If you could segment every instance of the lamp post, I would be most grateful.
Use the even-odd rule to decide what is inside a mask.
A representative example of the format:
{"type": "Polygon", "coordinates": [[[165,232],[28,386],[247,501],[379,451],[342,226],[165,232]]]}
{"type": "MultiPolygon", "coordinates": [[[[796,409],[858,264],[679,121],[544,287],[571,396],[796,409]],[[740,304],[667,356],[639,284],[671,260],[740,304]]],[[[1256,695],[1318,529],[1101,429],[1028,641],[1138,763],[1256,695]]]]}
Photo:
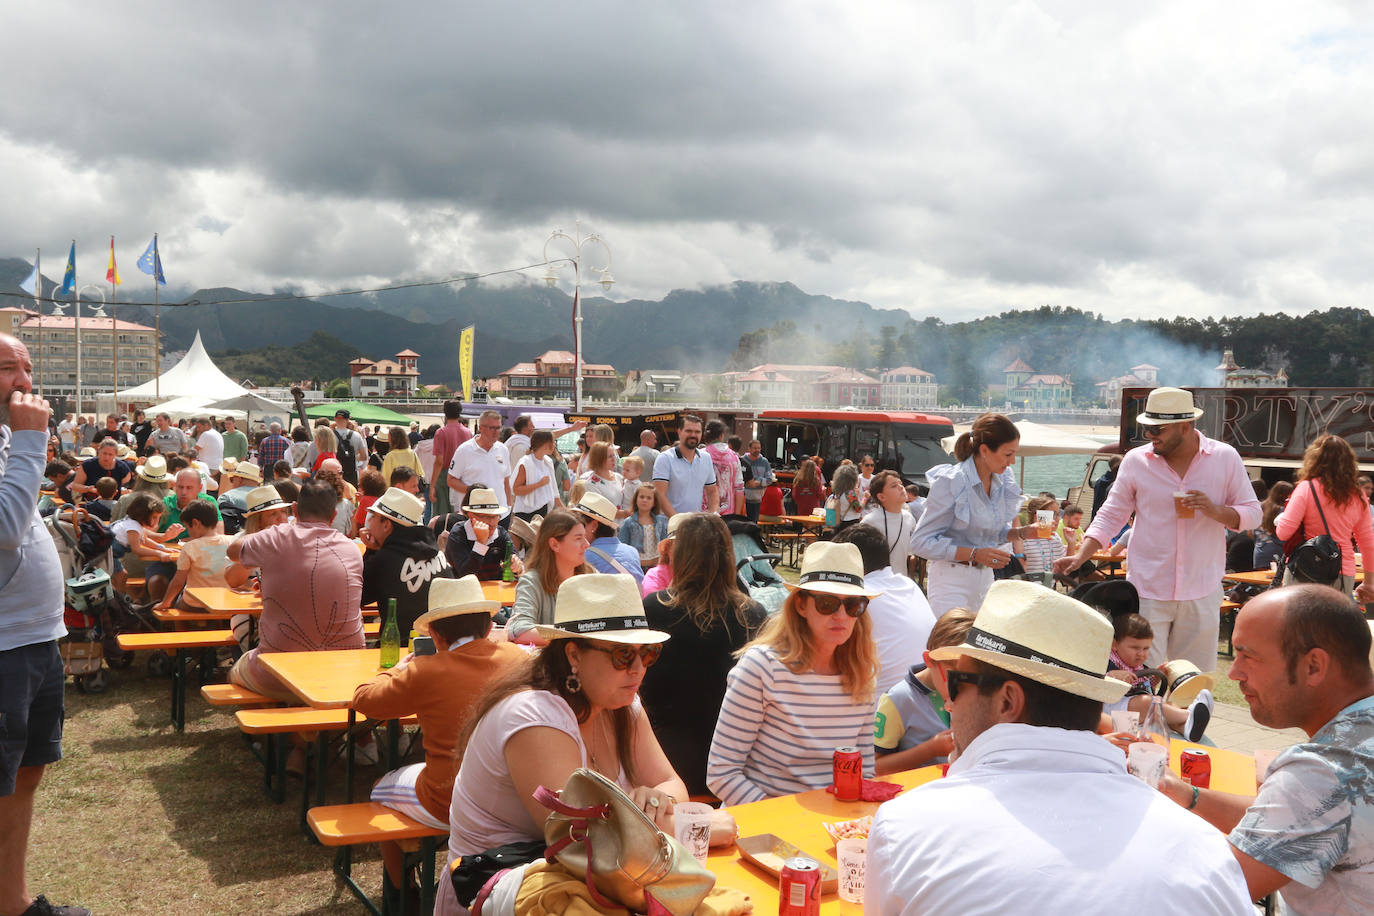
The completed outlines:
{"type": "Polygon", "coordinates": [[[86,290],[93,290],[100,298],[100,303],[95,316],[104,317],[103,307],[105,300],[104,291],[94,284],[87,284],[76,291],[74,300],[75,378],[75,393],[76,411],[79,416],[81,412],[81,345],[80,330],[81,296],[86,290]]]}
{"type": "Polygon", "coordinates": [[[546,272],[544,279],[549,288],[555,287],[558,279],[557,271],[571,264],[574,277],[573,322],[575,360],[574,373],[574,410],[579,413],[582,408],[583,371],[582,366],[582,315],[580,298],[581,264],[584,245],[598,244],[605,253],[605,266],[589,268],[600,275],[598,281],[605,290],[609,290],[615,281],[611,273],[611,255],[609,247],[599,235],[593,233],[583,236],[579,221],[572,236],[560,230],[555,230],[545,244],[544,249],[546,272]],[[572,255],[550,259],[550,247],[560,240],[572,246],[572,255]]]}

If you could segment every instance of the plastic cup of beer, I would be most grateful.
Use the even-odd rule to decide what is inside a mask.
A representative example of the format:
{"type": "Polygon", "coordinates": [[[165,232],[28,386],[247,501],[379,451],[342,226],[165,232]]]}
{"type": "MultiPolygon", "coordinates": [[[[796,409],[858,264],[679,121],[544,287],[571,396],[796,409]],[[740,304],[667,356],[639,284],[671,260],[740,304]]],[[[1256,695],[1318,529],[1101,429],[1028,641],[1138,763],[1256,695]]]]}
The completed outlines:
{"type": "Polygon", "coordinates": [[[1130,745],[1127,751],[1127,768],[1129,773],[1144,782],[1152,788],[1157,788],[1168,764],[1168,749],[1152,742],[1135,742],[1130,745]]]}
{"type": "Polygon", "coordinates": [[[1036,510],[1037,537],[1043,539],[1047,539],[1053,536],[1054,514],[1053,510],[1036,510]]]}
{"type": "Polygon", "coordinates": [[[1191,519],[1195,517],[1195,512],[1193,508],[1185,506],[1183,501],[1190,495],[1187,491],[1175,491],[1173,494],[1174,503],[1177,517],[1181,519],[1191,519]]]}
{"type": "Polygon", "coordinates": [[[1139,713],[1131,710],[1112,710],[1110,715],[1114,732],[1134,734],[1139,726],[1139,713]]]}
{"type": "Polygon", "coordinates": [[[707,804],[695,802],[681,802],[673,805],[674,836],[696,859],[703,867],[706,865],[709,849],[710,832],[713,809],[707,804]]]}
{"type": "Polygon", "coordinates": [[[865,887],[866,853],[866,838],[846,838],[838,841],[836,845],[836,855],[839,877],[839,895],[842,901],[853,903],[863,903],[865,887]]]}

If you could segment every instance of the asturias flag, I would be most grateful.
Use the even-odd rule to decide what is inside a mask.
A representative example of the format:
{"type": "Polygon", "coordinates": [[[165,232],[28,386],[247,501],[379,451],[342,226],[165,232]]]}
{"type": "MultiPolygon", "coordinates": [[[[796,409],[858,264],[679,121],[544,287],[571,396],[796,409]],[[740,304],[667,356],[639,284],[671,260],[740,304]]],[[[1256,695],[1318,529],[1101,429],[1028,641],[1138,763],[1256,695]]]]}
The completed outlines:
{"type": "Polygon", "coordinates": [[[112,235],[110,243],[110,251],[109,260],[107,268],[106,281],[111,284],[116,286],[122,283],[117,268],[114,249],[114,239],[112,235]]]}
{"type": "Polygon", "coordinates": [[[74,293],[76,288],[75,245],[73,240],[70,251],[68,262],[66,266],[62,285],[59,291],[63,295],[74,293]]]}
{"type": "Polygon", "coordinates": [[[142,272],[153,276],[159,285],[167,285],[159,255],[157,235],[155,234],[148,247],[135,264],[142,272]]]}

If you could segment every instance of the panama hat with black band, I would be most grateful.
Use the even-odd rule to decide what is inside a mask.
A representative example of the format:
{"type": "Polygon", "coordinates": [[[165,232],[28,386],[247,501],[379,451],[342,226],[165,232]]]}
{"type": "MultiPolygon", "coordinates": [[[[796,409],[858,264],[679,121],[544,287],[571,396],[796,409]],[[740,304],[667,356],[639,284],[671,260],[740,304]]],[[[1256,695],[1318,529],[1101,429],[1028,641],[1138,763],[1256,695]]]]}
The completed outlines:
{"type": "Polygon", "coordinates": [[[423,501],[409,492],[396,487],[391,487],[366,510],[368,514],[375,514],[402,527],[414,527],[420,524],[423,518],[423,501]]]}
{"type": "Polygon", "coordinates": [[[1202,416],[1205,411],[1194,406],[1192,394],[1186,390],[1170,387],[1152,389],[1147,399],[1145,411],[1137,416],[1138,424],[1158,426],[1182,422],[1190,422],[1202,416]]]}
{"type": "Polygon", "coordinates": [[[252,515],[280,508],[289,508],[291,504],[281,497],[280,493],[273,486],[261,486],[253,489],[248,493],[245,499],[246,506],[245,515],[252,515]]]}
{"type": "Polygon", "coordinates": [[[475,575],[468,575],[458,579],[438,577],[431,581],[428,594],[428,611],[417,618],[412,628],[421,633],[428,632],[429,623],[438,619],[473,613],[495,616],[501,608],[501,601],[486,598],[480,582],[475,575]]]}
{"type": "Polygon", "coordinates": [[[140,478],[149,482],[165,485],[171,481],[171,477],[168,472],[165,456],[155,455],[146,459],[145,463],[137,467],[136,472],[140,478]]]}
{"type": "Polygon", "coordinates": [[[967,656],[1065,692],[1103,702],[1115,702],[1123,696],[1130,685],[1106,675],[1114,628],[1100,612],[1066,595],[1034,583],[1016,580],[1003,580],[992,583],[963,644],[932,650],[929,654],[934,661],[951,661],[967,656]]]}
{"type": "Polygon", "coordinates": [[[616,517],[616,507],[610,500],[598,493],[586,492],[580,498],[577,504],[569,508],[573,511],[615,530],[619,528],[619,522],[616,517]]]}
{"type": "Polygon", "coordinates": [[[868,588],[864,581],[864,564],[858,548],[855,544],[818,541],[808,546],[803,556],[802,565],[797,584],[785,583],[788,590],[821,592],[840,596],[877,597],[882,593],[868,588]]]}
{"type": "Polygon", "coordinates": [[[559,586],[554,612],[554,624],[535,627],[538,635],[547,640],[581,638],[638,645],[660,643],[669,639],[671,635],[663,631],[652,629],[643,608],[643,600],[633,577],[627,574],[583,574],[570,577],[559,586]]]}
{"type": "Polygon", "coordinates": [[[473,487],[468,492],[461,509],[463,513],[503,518],[510,513],[510,507],[501,505],[491,489],[483,487],[473,487]]]}

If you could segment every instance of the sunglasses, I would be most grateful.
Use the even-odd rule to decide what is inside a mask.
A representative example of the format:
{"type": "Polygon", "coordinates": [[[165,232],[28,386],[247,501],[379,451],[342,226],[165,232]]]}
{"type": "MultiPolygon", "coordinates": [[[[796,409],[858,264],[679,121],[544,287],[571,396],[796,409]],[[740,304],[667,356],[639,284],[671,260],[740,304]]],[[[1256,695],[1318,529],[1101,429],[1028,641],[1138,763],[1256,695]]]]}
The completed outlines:
{"type": "Polygon", "coordinates": [[[979,688],[987,686],[998,686],[1010,679],[1011,675],[1002,675],[968,672],[956,670],[947,670],[946,675],[947,687],[950,701],[956,699],[961,684],[969,683],[979,688]]]}
{"type": "Polygon", "coordinates": [[[830,616],[836,613],[842,605],[847,614],[852,618],[857,618],[866,612],[869,598],[858,596],[842,597],[828,594],[812,593],[811,597],[815,610],[823,616],[830,616]]]}
{"type": "Polygon", "coordinates": [[[605,653],[611,657],[611,663],[613,668],[618,671],[623,671],[629,669],[637,656],[645,668],[651,667],[660,658],[662,651],[662,644],[655,644],[635,646],[626,644],[607,647],[588,644],[586,648],[605,653]]]}

